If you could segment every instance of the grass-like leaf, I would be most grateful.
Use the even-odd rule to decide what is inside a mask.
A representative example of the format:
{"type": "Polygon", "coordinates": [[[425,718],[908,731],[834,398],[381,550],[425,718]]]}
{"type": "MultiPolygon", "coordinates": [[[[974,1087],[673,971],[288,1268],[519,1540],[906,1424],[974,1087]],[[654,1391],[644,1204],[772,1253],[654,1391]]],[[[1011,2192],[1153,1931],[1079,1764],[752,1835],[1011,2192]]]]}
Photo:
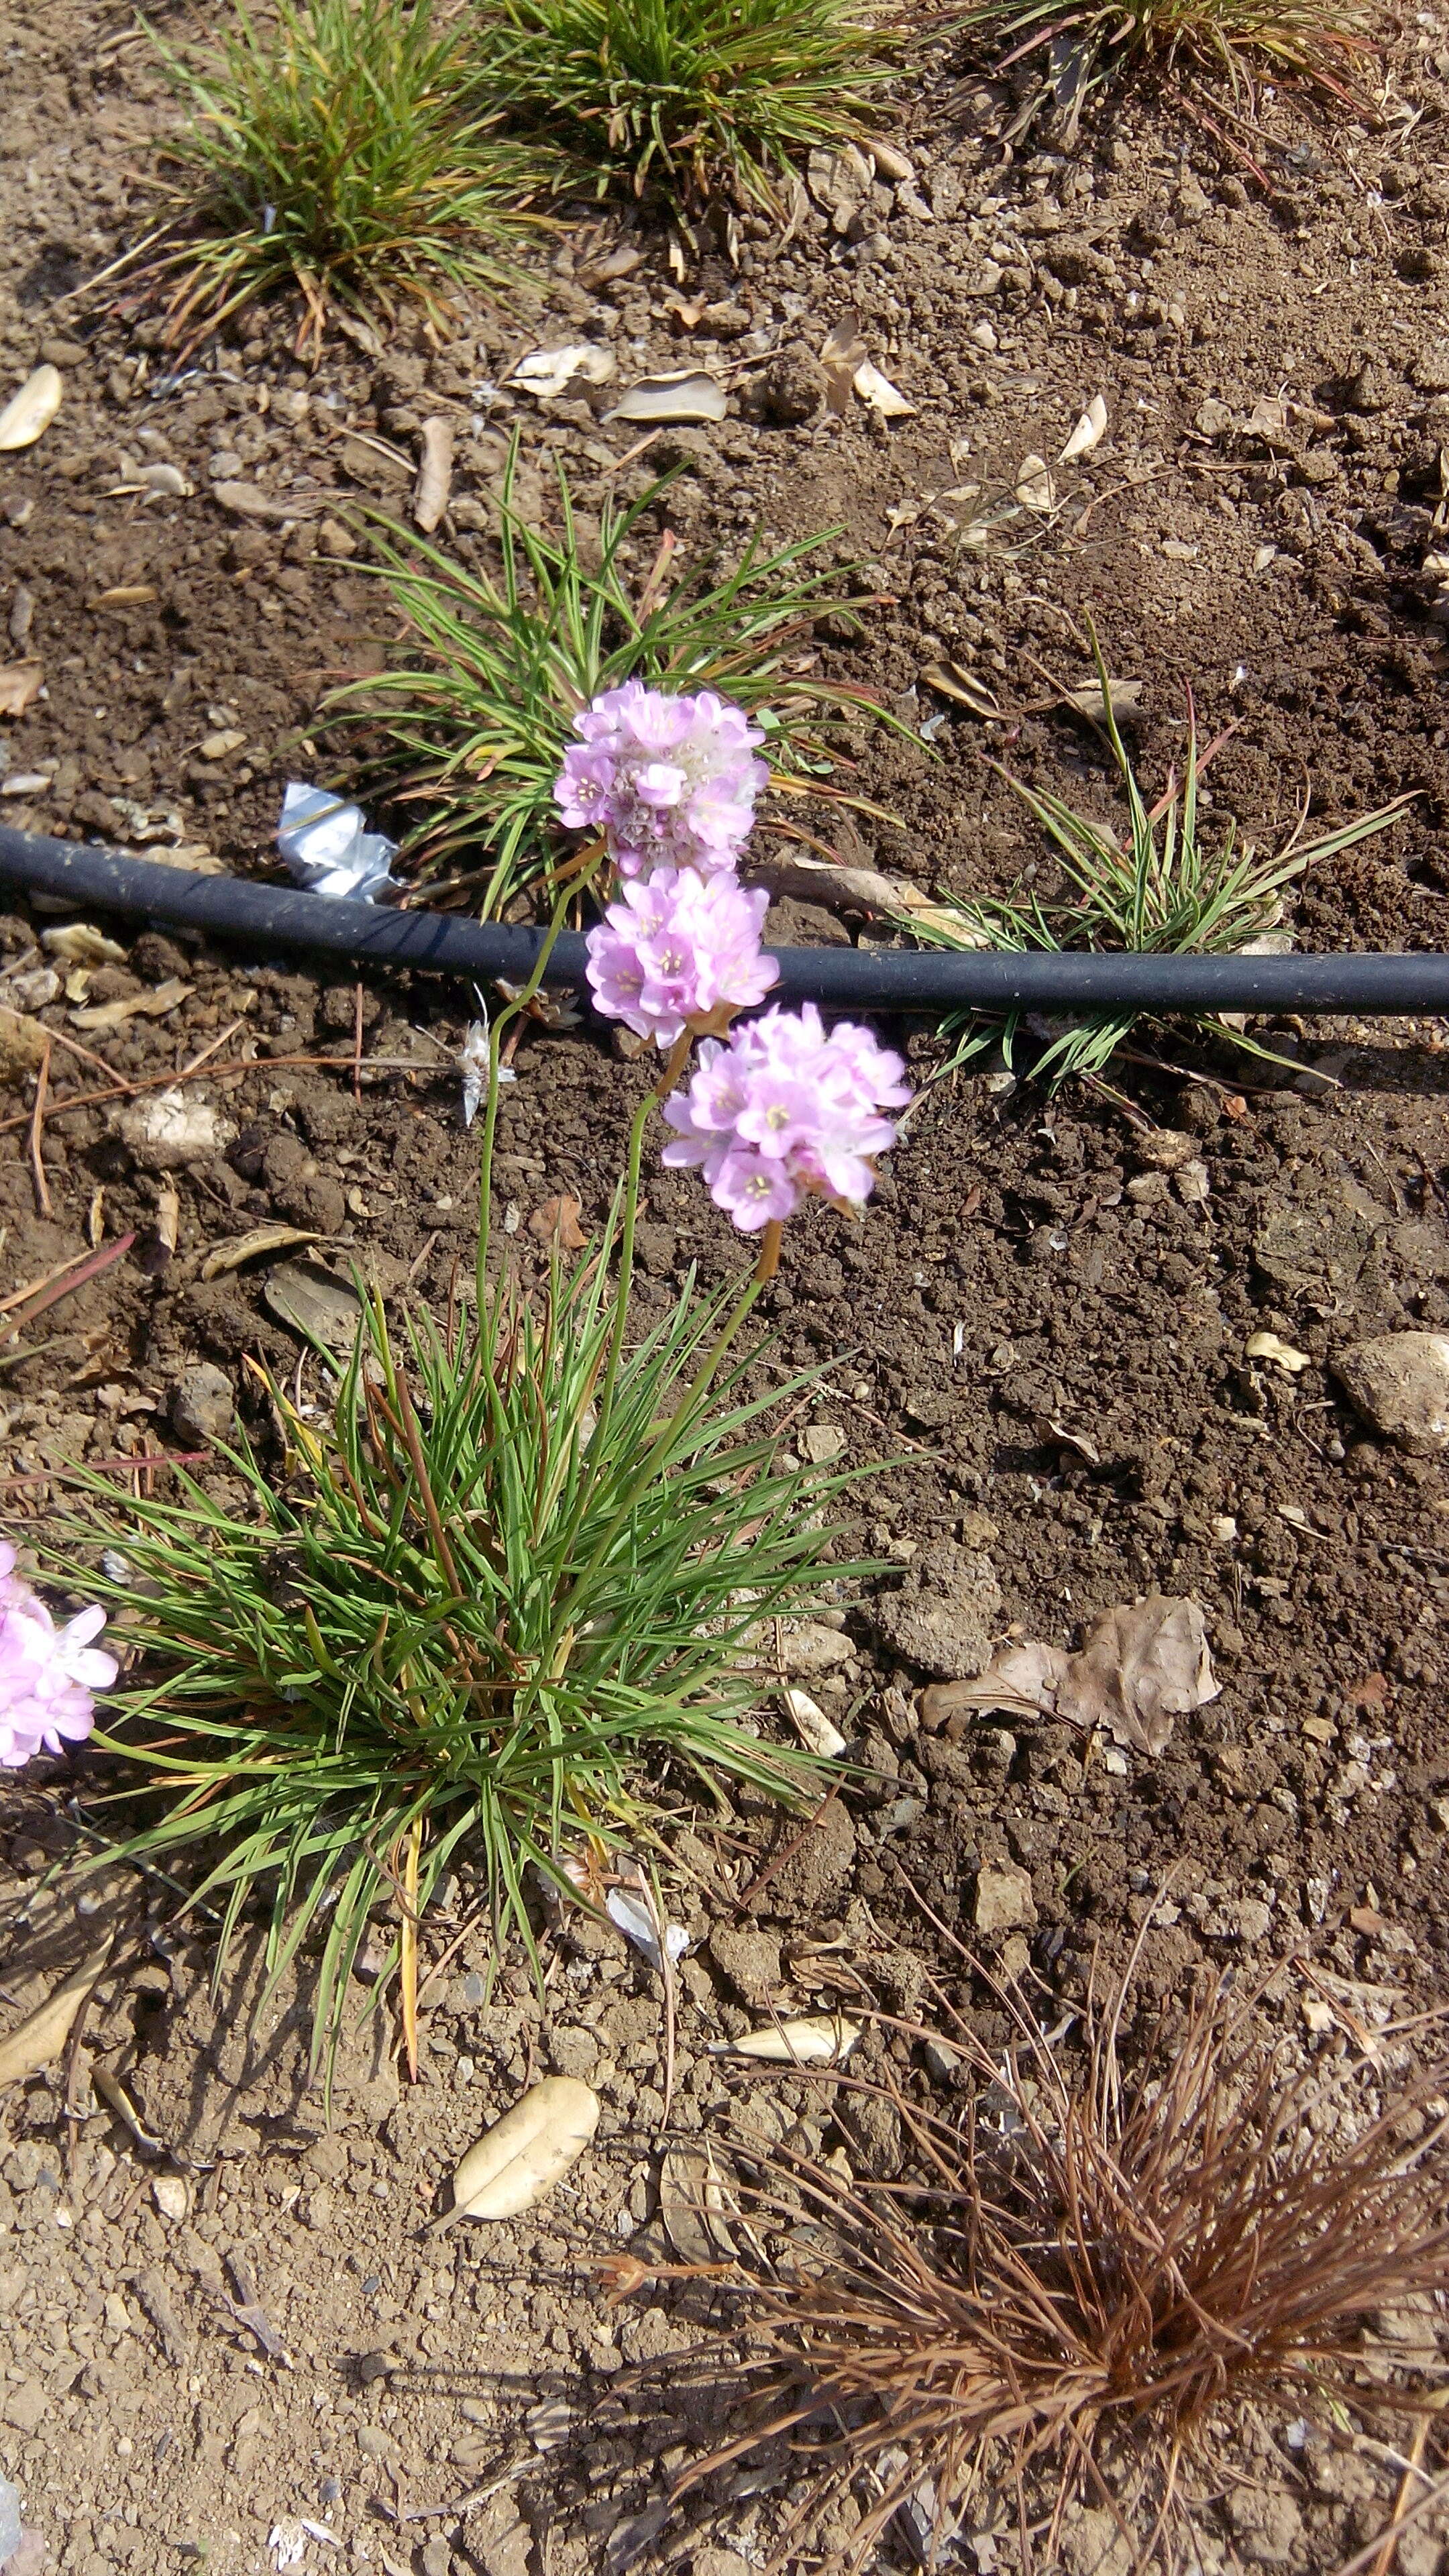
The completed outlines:
{"type": "MultiPolygon", "coordinates": [[[[962,950],[1223,954],[1239,951],[1280,921],[1282,891],[1314,865],[1388,827],[1413,799],[1406,796],[1306,843],[1294,836],[1275,857],[1260,857],[1229,821],[1211,842],[1203,831],[1198,802],[1200,762],[1195,718],[1191,706],[1184,768],[1149,810],[1112,711],[1107,669],[1097,654],[1104,706],[1103,729],[1128,807],[1128,834],[1122,838],[1057,797],[1039,792],[991,763],[1041,827],[1073,892],[1063,897],[969,898],[943,893],[924,914],[902,916],[902,925],[927,945],[962,950]]],[[[1140,1014],[1101,1012],[1054,1039],[1036,1061],[1035,1072],[1057,1083],[1071,1075],[1100,1074],[1139,1022],[1140,1014]]],[[[953,1062],[959,1064],[992,1042],[996,1033],[957,1019],[946,1028],[967,1031],[953,1062]]],[[[1207,1013],[1199,1024],[1256,1056],[1266,1052],[1226,1021],[1207,1013]]],[[[1008,1016],[1002,1045],[1009,1061],[1022,1013],[1008,1016]]]]}
{"type": "Polygon", "coordinates": [[[509,250],[538,225],[523,205],[551,176],[537,150],[499,139],[485,116],[465,99],[461,32],[436,30],[431,0],[406,9],[395,0],[282,0],[264,25],[238,5],[210,60],[191,60],[153,36],[168,76],[190,114],[165,148],[179,175],[166,187],[173,218],[145,250],[139,291],[164,297],[173,338],[193,341],[257,299],[281,288],[301,296],[300,350],[318,346],[334,303],[387,318],[405,296],[440,314],[452,287],[504,288],[514,277],[509,250]]]}
{"type": "Polygon", "coordinates": [[[486,0],[475,21],[478,96],[528,132],[567,145],[604,185],[618,175],[640,193],[653,186],[689,210],[722,193],[770,209],[778,203],[777,182],[795,155],[859,138],[866,129],[870,97],[888,77],[883,36],[849,0],[486,0]]]}
{"type": "Polygon", "coordinates": [[[814,675],[809,641],[820,616],[872,604],[842,597],[831,574],[808,563],[839,531],[767,551],[753,544],[732,570],[677,569],[673,536],[666,536],[648,576],[633,583],[625,560],[640,519],[665,487],[656,483],[627,510],[603,505],[595,562],[585,562],[566,477],[560,472],[561,533],[555,538],[530,527],[512,506],[516,450],[503,479],[498,580],[381,521],[373,542],[390,598],[410,628],[393,668],[349,682],[322,709],[323,728],[368,728],[360,772],[372,791],[427,810],[408,844],[419,878],[449,875],[450,891],[475,896],[482,918],[493,917],[571,846],[556,817],[553,789],[577,714],[598,693],[634,677],[672,692],[716,688],[763,725],[775,786],[793,795],[842,800],[825,775],[840,761],[831,726],[849,716],[891,717],[870,693],[814,675]],[[482,850],[489,863],[452,876],[459,853],[482,850]]]}
{"type": "MultiPolygon", "coordinates": [[[[1173,2045],[1162,2035],[1130,2072],[1118,2053],[1119,2004],[1089,2006],[1084,2064],[1057,2054],[1023,1995],[1002,1991],[1014,2030],[1001,2057],[937,1988],[938,2038],[947,2030],[969,2088],[959,2111],[923,2107],[888,2070],[879,2085],[823,2076],[848,2119],[853,2095],[885,2100],[902,2126],[904,2173],[886,2188],[851,2180],[834,2158],[760,2148],[741,2124],[729,2143],[740,2177],[739,2265],[717,2265],[731,2322],[722,2345],[671,2358],[669,2371],[748,2390],[741,2429],[679,2480],[675,2492],[788,2442],[792,2506],[776,2563],[864,2570],[897,2512],[907,2507],[923,2564],[947,2563],[960,2521],[1003,2509],[1024,2570],[1056,2571],[1063,2520],[1079,2502],[1109,2508],[1122,2539],[1111,2561],[1142,2572],[1197,2567],[1188,2502],[1223,2485],[1217,2447],[1246,2409],[1313,2418],[1326,2430],[1443,2406],[1444,2364],[1412,2351],[1386,2385],[1383,2346],[1364,2331],[1376,2310],[1437,2309],[1449,2288],[1449,2173],[1444,2152],[1443,2065],[1393,2087],[1357,2049],[1293,2071],[1253,1997],[1208,1994],[1173,2045]],[[851,2495],[846,2541],[817,2536],[824,2515],[851,2495]]],[[[623,2267],[616,2288],[648,2286],[623,2267]]]]}
{"type": "Polygon", "coordinates": [[[484,1868],[500,1941],[511,1928],[532,1949],[525,1871],[559,1882],[569,1855],[600,1864],[619,1836],[650,1840],[659,1801],[720,1775],[785,1800],[811,1784],[810,1758],[767,1742],[741,1722],[762,1693],[742,1648],[748,1629],[814,1594],[833,1544],[822,1517],[850,1477],[779,1465],[764,1413],[799,1388],[752,1395],[733,1343],[758,1289],[699,1292],[693,1284],[634,1342],[628,1299],[642,1114],[627,1189],[603,1241],[529,1295],[479,1262],[476,1301],[441,1324],[418,1311],[398,1338],[376,1298],[320,1427],[269,1379],[266,1390],[288,1455],[277,1478],[245,1441],[229,1458],[248,1495],[239,1512],[181,1473],[178,1500],[106,1501],[56,1537],[57,1550],[103,1538],[125,1554],[128,1578],[94,1577],[97,1595],[125,1608],[138,1674],[94,1740],[133,1768],[118,1794],[161,1806],[126,1845],[138,1857],[209,1851],[194,1897],[223,1903],[219,1971],[244,1908],[257,1901],[268,1919],[268,1993],[305,1941],[318,1946],[317,2045],[336,2032],[348,1977],[378,1900],[407,1928],[461,1846],[484,1868]]]}
{"type": "MultiPolygon", "coordinates": [[[[1342,107],[1364,111],[1363,77],[1382,48],[1385,20],[1371,0],[1094,0],[1080,8],[1056,0],[974,0],[954,22],[985,44],[1000,67],[1034,57],[1060,81],[1070,65],[1082,65],[1088,83],[1158,76],[1171,84],[1193,75],[1215,76],[1242,107],[1251,107],[1256,84],[1263,80],[1298,86],[1342,107]]],[[[1200,119],[1211,128],[1210,111],[1200,119]]]]}

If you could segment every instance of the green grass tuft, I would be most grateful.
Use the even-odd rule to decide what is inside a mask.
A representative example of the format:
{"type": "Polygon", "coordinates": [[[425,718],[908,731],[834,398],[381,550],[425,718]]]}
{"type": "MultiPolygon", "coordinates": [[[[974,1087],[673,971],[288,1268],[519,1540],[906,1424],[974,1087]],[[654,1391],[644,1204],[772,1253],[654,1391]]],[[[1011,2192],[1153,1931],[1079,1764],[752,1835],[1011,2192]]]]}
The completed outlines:
{"type": "Polygon", "coordinates": [[[636,1122],[632,1185],[603,1240],[566,1268],[556,1256],[536,1297],[479,1269],[477,1300],[441,1325],[421,1310],[396,1335],[376,1298],[322,1422],[266,1382],[287,1464],[274,1479],[246,1441],[226,1455],[247,1496],[235,1510],[178,1470],[178,1499],[98,1500],[54,1539],[70,1564],[78,1541],[121,1549],[127,1578],[99,1575],[87,1587],[126,1615],[139,1666],[94,1741],[128,1765],[117,1797],[161,1808],[124,1846],[137,1858],[209,1853],[189,1902],[222,1906],[218,1976],[245,1909],[268,1920],[266,2003],[303,1943],[320,1952],[314,2022],[318,2054],[337,2033],[350,1972],[379,1903],[398,1930],[394,1955],[416,1994],[415,1922],[460,1847],[485,1871],[499,1943],[512,1929],[533,1951],[524,1877],[530,1864],[556,1884],[570,1855],[598,1864],[620,1836],[647,1845],[665,1802],[722,1775],[775,1799],[810,1788],[810,1757],[762,1739],[742,1720],[772,1685],[741,1666],[747,1630],[815,1595],[833,1543],[823,1519],[850,1476],[780,1465],[763,1414],[799,1389],[752,1396],[731,1346],[757,1291],[685,1289],[631,1347],[628,1289],[642,1119],[636,1122]]]}
{"type": "Polygon", "coordinates": [[[386,319],[408,297],[435,315],[445,311],[450,288],[504,289],[514,278],[508,252],[539,225],[523,204],[552,176],[537,151],[500,139],[465,93],[464,36],[435,31],[431,0],[409,9],[392,0],[279,0],[273,18],[261,26],[239,5],[209,61],[192,61],[152,36],[190,119],[165,148],[179,175],[166,189],[173,220],[147,247],[140,286],[165,298],[173,338],[193,342],[259,298],[283,289],[302,298],[299,350],[319,346],[334,304],[386,319]]]}
{"type": "Polygon", "coordinates": [[[777,182],[795,155],[860,139],[867,130],[870,97],[888,77],[883,36],[849,0],[490,0],[474,19],[478,97],[529,132],[566,146],[597,176],[600,189],[622,176],[638,194],[655,187],[689,210],[723,194],[771,210],[778,204],[777,182]]]}
{"type": "MultiPolygon", "coordinates": [[[[1238,952],[1281,921],[1283,890],[1313,865],[1386,828],[1402,814],[1411,797],[1358,817],[1308,844],[1295,835],[1275,857],[1260,857],[1229,821],[1212,843],[1204,837],[1198,808],[1199,750],[1191,704],[1184,770],[1149,810],[1113,714],[1106,666],[1096,655],[1104,703],[1103,731],[1128,805],[1130,829],[1125,840],[1055,796],[1040,793],[990,763],[1039,824],[1072,891],[1057,899],[1018,894],[1013,900],[941,894],[927,912],[901,916],[901,925],[926,945],[960,951],[988,948],[1008,952],[1083,950],[1143,954],[1225,954],[1238,952]]],[[[1056,1084],[1073,1075],[1100,1075],[1139,1022],[1140,1013],[1096,1013],[1050,1042],[1033,1069],[1056,1084]]],[[[946,1024],[947,1031],[967,1030],[950,1069],[994,1042],[997,1031],[957,1019],[946,1024]]],[[[1256,1056],[1266,1051],[1217,1015],[1205,1014],[1199,1024],[1256,1056]]],[[[1007,1018],[1002,1044],[1008,1063],[1023,1015],[1016,1011],[1007,1018]]]]}
{"type": "Polygon", "coordinates": [[[674,539],[666,536],[651,572],[636,585],[626,564],[639,521],[666,486],[657,483],[626,511],[603,505],[594,567],[585,564],[567,480],[560,470],[561,535],[556,539],[529,527],[512,508],[514,457],[503,482],[499,580],[381,522],[372,541],[391,600],[411,630],[392,669],[350,682],[325,702],[322,729],[367,728],[367,748],[349,772],[374,795],[425,808],[425,819],[405,843],[422,881],[448,874],[465,852],[476,863],[449,888],[475,896],[482,918],[498,917],[518,892],[573,848],[556,815],[553,788],[578,714],[600,692],[634,677],[673,692],[715,687],[762,724],[774,783],[792,796],[852,802],[825,777],[841,757],[832,729],[847,717],[891,718],[870,693],[814,676],[809,648],[819,618],[871,602],[842,599],[830,574],[807,566],[838,530],[769,552],[752,545],[733,571],[674,570],[674,539]]]}
{"type": "MultiPolygon", "coordinates": [[[[1381,50],[1385,20],[1371,0],[1098,0],[1084,8],[1065,7],[1056,0],[974,0],[954,22],[986,45],[998,67],[1038,58],[1050,83],[1080,95],[1080,85],[1155,77],[1173,85],[1202,74],[1224,83],[1232,100],[1251,110],[1258,81],[1296,86],[1361,114],[1367,107],[1360,82],[1381,50]]],[[[1199,120],[1215,131],[1205,110],[1199,120]]]]}

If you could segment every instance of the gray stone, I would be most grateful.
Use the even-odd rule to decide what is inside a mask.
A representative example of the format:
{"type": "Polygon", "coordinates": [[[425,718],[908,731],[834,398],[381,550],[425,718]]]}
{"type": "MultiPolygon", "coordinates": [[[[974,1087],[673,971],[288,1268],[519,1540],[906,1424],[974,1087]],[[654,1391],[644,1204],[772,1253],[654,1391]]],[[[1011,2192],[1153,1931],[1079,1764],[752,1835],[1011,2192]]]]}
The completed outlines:
{"type": "Polygon", "coordinates": [[[788,1672],[797,1675],[822,1674],[851,1659],[855,1651],[854,1644],[848,1636],[821,1623],[807,1621],[785,1630],[783,1638],[784,1658],[788,1672]]]}
{"type": "Polygon", "coordinates": [[[1410,1454],[1432,1456],[1449,1449],[1449,1336],[1425,1331],[1405,1331],[1361,1342],[1333,1355],[1330,1365],[1358,1413],[1386,1438],[1410,1454]]]}
{"type": "Polygon", "coordinates": [[[548,2042],[551,2065],[557,2074],[586,2082],[593,2073],[599,2058],[599,2042],[592,2031],[577,2025],[554,2029],[548,2042]]]}
{"type": "Polygon", "coordinates": [[[989,1558],[947,1542],[923,1550],[905,1587],[876,1599],[867,1616],[883,1646],[906,1662],[940,1680],[971,1679],[983,1672],[990,1660],[994,1628],[1002,1607],[1002,1595],[989,1558]]]}
{"type": "Polygon", "coordinates": [[[847,1433],[838,1426],[820,1424],[808,1427],[799,1434],[797,1445],[802,1456],[811,1463],[817,1465],[828,1465],[843,1455],[847,1446],[847,1433]]]}
{"type": "Polygon", "coordinates": [[[1004,1862],[983,1864],[977,1874],[973,1918],[976,1931],[984,1933],[1008,1931],[1035,1924],[1038,1920],[1029,1871],[1021,1867],[1004,1862]]]}
{"type": "Polygon", "coordinates": [[[37,2380],[27,2380],[11,2389],[5,2399],[2,2412],[4,2421],[23,2433],[34,2434],[50,2412],[46,2391],[37,2380]]]}
{"type": "Polygon", "coordinates": [[[813,420],[823,407],[829,392],[829,377],[818,359],[803,345],[791,345],[774,358],[764,371],[756,397],[759,409],[767,420],[779,426],[795,426],[813,420]]]}
{"type": "MultiPolygon", "coordinates": [[[[762,1894],[761,1902],[772,1915],[791,1921],[809,1923],[815,1916],[832,1911],[831,1901],[854,1867],[856,1844],[854,1825],[839,1798],[831,1800],[814,1820],[799,1847],[781,1867],[762,1894]]],[[[778,1843],[787,1843],[800,1830],[797,1820],[786,1817],[779,1828],[778,1843]]]]}
{"type": "Polygon", "coordinates": [[[172,1389],[169,1408],[172,1425],[180,1438],[203,1445],[229,1437],[233,1426],[235,1406],[233,1383],[221,1368],[203,1361],[185,1370],[172,1389]]]}
{"type": "Polygon", "coordinates": [[[745,2006],[764,2007],[778,1994],[782,1980],[779,1940],[752,1926],[735,1927],[727,1924],[715,1927],[709,1939],[710,1954],[745,2006]]]}

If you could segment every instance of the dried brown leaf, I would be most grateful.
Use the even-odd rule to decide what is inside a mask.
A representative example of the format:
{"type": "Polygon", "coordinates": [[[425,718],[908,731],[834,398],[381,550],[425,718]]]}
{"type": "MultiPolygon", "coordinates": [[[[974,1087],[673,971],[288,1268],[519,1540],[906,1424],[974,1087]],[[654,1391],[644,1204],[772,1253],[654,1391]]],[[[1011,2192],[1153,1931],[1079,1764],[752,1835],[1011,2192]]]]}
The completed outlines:
{"type": "Polygon", "coordinates": [[[24,714],[37,697],[44,682],[43,665],[39,659],[29,658],[0,668],[0,715],[14,717],[24,714]]]}
{"type": "Polygon", "coordinates": [[[1104,1730],[1116,1742],[1155,1757],[1165,1749],[1176,1716],[1192,1713],[1220,1695],[1206,1640],[1203,1612],[1196,1602],[1154,1594],[1134,1605],[1113,1607],[1095,1622],[1083,1647],[1075,1654],[1036,1640],[999,1649],[989,1668],[976,1679],[936,1685],[922,1694],[922,1721],[935,1728],[953,1714],[993,1710],[1075,1724],[1089,1731],[1104,1730]]]}
{"type": "Polygon", "coordinates": [[[543,1203],[529,1215],[528,1232],[542,1242],[556,1241],[561,1250],[571,1252],[583,1249],[587,1239],[577,1222],[582,1211],[579,1198],[566,1194],[561,1194],[543,1203]]]}
{"type": "Polygon", "coordinates": [[[112,1946],[109,1940],[51,1992],[41,2004],[0,2041],[0,2087],[17,2082],[59,2057],[82,2006],[106,1968],[112,1946]]]}
{"type": "Polygon", "coordinates": [[[199,1275],[203,1281],[209,1281],[264,1255],[319,1240],[315,1231],[278,1223],[260,1225],[241,1236],[218,1243],[204,1258],[199,1275]]]}

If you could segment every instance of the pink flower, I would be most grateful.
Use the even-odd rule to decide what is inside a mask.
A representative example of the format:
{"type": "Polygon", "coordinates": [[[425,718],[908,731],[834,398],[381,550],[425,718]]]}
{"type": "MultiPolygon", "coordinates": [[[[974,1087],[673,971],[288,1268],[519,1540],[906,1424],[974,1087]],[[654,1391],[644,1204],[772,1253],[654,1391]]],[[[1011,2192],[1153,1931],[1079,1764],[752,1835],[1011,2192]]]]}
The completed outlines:
{"type": "Polygon", "coordinates": [[[579,741],[567,751],[554,791],[562,819],[570,828],[603,830],[616,865],[625,878],[646,874],[655,866],[692,867],[704,875],[733,868],[752,823],[755,802],[769,775],[752,751],[765,737],[739,709],[708,690],[694,695],[667,694],[632,680],[597,697],[575,723],[579,741]]]}
{"type": "Polygon", "coordinates": [[[90,1733],[94,1722],[94,1692],[112,1686],[120,1669],[113,1656],[93,1649],[91,1643],[105,1625],[105,1612],[97,1604],[84,1609],[58,1631],[47,1607],[15,1573],[15,1547],[0,1541],[0,1768],[16,1769],[43,1748],[59,1753],[62,1740],[80,1741],[90,1733]]]}
{"type": "Polygon", "coordinates": [[[896,1129],[880,1110],[905,1104],[911,1097],[900,1058],[879,1046],[868,1030],[845,1022],[826,1034],[817,1009],[808,1003],[797,1016],[775,1009],[733,1031],[726,1046],[706,1040],[691,1083],[665,1101],[664,1116],[679,1132],[662,1151],[667,1166],[702,1166],[712,1197],[744,1232],[787,1218],[807,1195],[821,1195],[844,1207],[859,1207],[874,1187],[874,1157],[894,1144],[896,1129]]]}
{"type": "Polygon", "coordinates": [[[692,870],[659,869],[648,878],[625,882],[621,899],[608,906],[604,922],[589,933],[587,973],[597,1007],[666,1050],[686,1031],[727,1024],[728,1013],[760,1002],[779,976],[776,964],[761,953],[761,933],[769,898],[765,891],[744,891],[728,872],[702,878],[692,870]]]}

